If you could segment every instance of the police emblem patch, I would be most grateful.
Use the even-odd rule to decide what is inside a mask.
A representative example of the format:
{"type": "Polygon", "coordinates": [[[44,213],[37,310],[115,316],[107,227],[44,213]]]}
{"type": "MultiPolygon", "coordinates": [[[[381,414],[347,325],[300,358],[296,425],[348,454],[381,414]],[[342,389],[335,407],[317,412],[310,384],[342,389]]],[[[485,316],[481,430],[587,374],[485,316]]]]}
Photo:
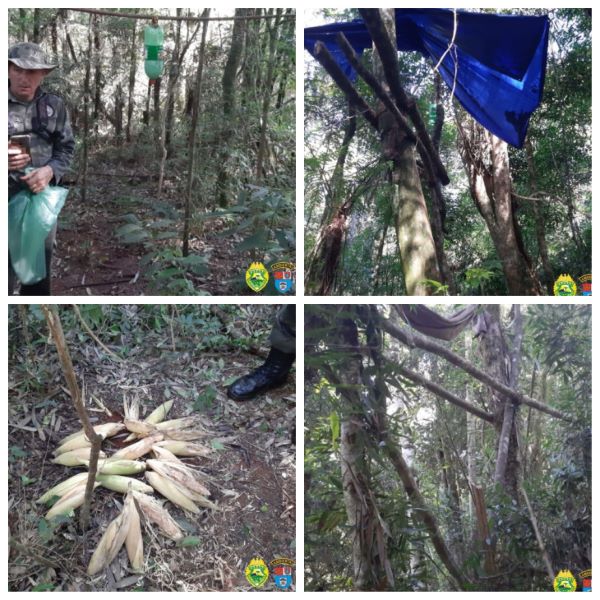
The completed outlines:
{"type": "Polygon", "coordinates": [[[253,262],[246,272],[246,276],[245,277],[248,287],[255,292],[260,292],[267,286],[269,279],[269,273],[263,264],[259,262],[253,262]]]}
{"type": "Polygon", "coordinates": [[[576,580],[572,574],[569,570],[561,570],[555,577],[553,585],[554,591],[559,592],[572,592],[576,591],[577,585],[576,580]]]}
{"type": "Polygon", "coordinates": [[[554,284],[553,289],[555,296],[575,296],[577,293],[577,286],[575,282],[570,275],[566,274],[561,274],[557,279],[554,284]]]}
{"type": "Polygon", "coordinates": [[[293,567],[296,561],[286,558],[276,558],[269,563],[272,571],[272,574],[275,585],[278,589],[286,590],[290,588],[293,582],[293,567]]]}
{"type": "Polygon", "coordinates": [[[578,278],[580,286],[581,295],[586,296],[592,296],[592,274],[585,274],[578,278]]]}
{"type": "Polygon", "coordinates": [[[262,558],[254,557],[248,564],[245,569],[245,576],[249,583],[255,588],[262,587],[268,579],[269,575],[269,570],[266,564],[262,558]]]}
{"type": "Polygon", "coordinates": [[[581,572],[579,576],[582,582],[582,587],[581,591],[586,592],[592,592],[592,573],[590,568],[581,572]]]}
{"type": "Polygon", "coordinates": [[[283,294],[289,294],[294,291],[295,275],[295,267],[294,263],[283,261],[271,264],[271,271],[273,278],[273,283],[277,292],[283,294]]]}

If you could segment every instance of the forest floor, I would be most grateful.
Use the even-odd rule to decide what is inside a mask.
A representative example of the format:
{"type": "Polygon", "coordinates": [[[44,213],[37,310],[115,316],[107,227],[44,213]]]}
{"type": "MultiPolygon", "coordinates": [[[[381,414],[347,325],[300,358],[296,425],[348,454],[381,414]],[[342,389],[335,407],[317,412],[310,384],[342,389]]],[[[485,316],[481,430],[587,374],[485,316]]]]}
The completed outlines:
{"type": "MultiPolygon", "coordinates": [[[[123,162],[123,163],[94,162],[88,175],[87,201],[82,203],[78,189],[74,185],[59,218],[59,228],[53,264],[53,295],[149,295],[159,293],[174,294],[156,287],[166,283],[161,274],[153,279],[148,270],[153,261],[150,256],[163,250],[180,248],[182,226],[180,209],[182,204],[179,190],[183,184],[179,177],[165,179],[161,200],[156,199],[158,177],[155,172],[123,162]],[[117,234],[117,229],[133,220],[142,224],[145,230],[157,234],[156,238],[138,243],[126,243],[117,234]]],[[[254,258],[250,252],[235,249],[243,238],[240,234],[224,233],[232,226],[223,219],[211,219],[203,222],[202,231],[192,228],[190,240],[191,254],[207,258],[207,270],[201,275],[187,272],[186,277],[192,282],[194,290],[203,295],[253,295],[245,283],[245,273],[254,258]]],[[[163,273],[173,265],[165,263],[163,273]]],[[[270,295],[278,295],[272,289],[270,295]]]]}
{"type": "MultiPolygon", "coordinates": [[[[97,424],[109,420],[107,411],[121,415],[123,399],[139,398],[143,416],[170,397],[175,400],[170,419],[198,411],[212,423],[215,438],[234,438],[226,443],[216,445],[212,458],[183,459],[215,477],[209,486],[218,511],[203,510],[198,516],[186,515],[168,501],[166,506],[188,536],[199,537],[199,545],[183,547],[146,529],[144,537],[145,572],[142,576],[130,572],[124,549],[108,568],[93,579],[86,575],[87,564],[107,524],[116,517],[123,496],[101,488],[94,493],[91,526],[86,535],[80,532],[77,515],[52,532],[42,517],[45,509],[34,501],[49,488],[75,471],[49,462],[57,441],[81,427],[65,389],[57,361],[41,354],[55,351],[44,345],[21,348],[9,366],[9,510],[10,548],[7,585],[11,591],[51,590],[56,591],[207,591],[216,590],[245,591],[252,589],[245,579],[244,568],[254,556],[262,556],[267,563],[275,557],[295,558],[295,442],[290,438],[295,425],[295,396],[293,378],[282,388],[250,402],[236,403],[228,399],[224,390],[231,381],[258,365],[261,359],[238,351],[189,353],[160,349],[153,346],[139,347],[133,357],[121,362],[110,361],[94,344],[81,343],[74,358],[79,381],[84,381],[88,410],[97,424]]],[[[115,444],[118,436],[103,443],[103,450],[115,444]]],[[[262,589],[275,590],[271,578],[262,589]]]]}

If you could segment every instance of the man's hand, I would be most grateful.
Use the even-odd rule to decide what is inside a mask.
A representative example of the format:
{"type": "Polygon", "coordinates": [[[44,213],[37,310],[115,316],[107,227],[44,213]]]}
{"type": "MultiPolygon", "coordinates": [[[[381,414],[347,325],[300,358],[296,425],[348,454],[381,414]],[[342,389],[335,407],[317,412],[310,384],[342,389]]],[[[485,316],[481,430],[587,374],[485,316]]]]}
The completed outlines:
{"type": "Polygon", "coordinates": [[[10,171],[21,170],[31,161],[31,157],[27,153],[23,152],[19,146],[11,146],[9,143],[8,156],[8,170],[10,171]]]}
{"type": "Polygon", "coordinates": [[[27,184],[30,189],[33,193],[39,193],[45,189],[53,177],[53,169],[49,166],[44,166],[30,172],[24,176],[20,180],[27,184]]]}

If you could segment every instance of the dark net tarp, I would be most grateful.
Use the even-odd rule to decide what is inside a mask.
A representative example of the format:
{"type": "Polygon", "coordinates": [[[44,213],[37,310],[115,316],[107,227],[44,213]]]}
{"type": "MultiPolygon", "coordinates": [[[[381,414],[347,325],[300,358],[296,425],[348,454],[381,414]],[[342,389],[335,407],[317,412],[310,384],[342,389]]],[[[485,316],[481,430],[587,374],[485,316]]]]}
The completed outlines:
{"type": "Polygon", "coordinates": [[[462,309],[453,315],[447,317],[439,314],[424,305],[398,305],[397,309],[401,317],[413,328],[425,335],[446,341],[450,341],[456,338],[471,322],[477,313],[478,305],[470,305],[462,309]]]}
{"type": "MultiPolygon", "coordinates": [[[[445,55],[439,68],[442,78],[465,109],[484,127],[513,146],[521,147],[524,142],[530,117],[541,101],[545,74],[549,26],[547,16],[503,15],[457,11],[457,31],[451,51],[446,52],[452,40],[454,25],[454,12],[446,9],[395,9],[398,51],[416,51],[431,59],[435,65],[445,55]]],[[[339,48],[335,39],[338,32],[342,32],[359,55],[372,45],[372,40],[362,20],[351,21],[304,29],[304,47],[312,55],[316,41],[323,42],[350,79],[355,80],[356,74],[339,48]]]]}

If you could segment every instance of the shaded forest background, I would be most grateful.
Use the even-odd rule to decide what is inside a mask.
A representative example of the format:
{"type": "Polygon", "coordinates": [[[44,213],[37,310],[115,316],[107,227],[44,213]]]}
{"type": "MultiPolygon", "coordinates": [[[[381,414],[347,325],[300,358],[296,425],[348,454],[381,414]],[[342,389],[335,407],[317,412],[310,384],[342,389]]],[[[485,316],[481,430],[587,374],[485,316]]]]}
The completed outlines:
{"type": "MultiPolygon", "coordinates": [[[[152,87],[144,71],[143,30],[150,18],[128,18],[124,15],[150,15],[145,9],[113,9],[114,15],[90,14],[67,9],[9,9],[9,42],[37,41],[59,66],[46,80],[44,88],[66,99],[78,147],[72,171],[64,183],[72,190],[60,219],[56,265],[58,274],[55,290],[59,294],[145,294],[247,294],[244,273],[254,259],[268,264],[282,260],[295,261],[295,20],[293,9],[235,9],[235,13],[219,10],[155,9],[164,33],[164,72],[152,87]]],[[[264,293],[277,294],[270,286],[264,293]]]]}
{"type": "MultiPolygon", "coordinates": [[[[503,12],[514,14],[549,14],[550,36],[543,102],[531,118],[525,147],[502,150],[509,168],[503,184],[494,177],[490,199],[477,196],[467,176],[474,156],[489,173],[502,171],[501,165],[494,163],[489,140],[482,128],[450,97],[450,92],[419,53],[398,53],[402,87],[414,99],[450,179],[439,197],[421,163],[419,173],[427,207],[425,215],[433,232],[432,258],[440,269],[423,269],[418,275],[423,284],[416,290],[409,274],[429,258],[424,243],[416,242],[415,256],[403,262],[398,221],[403,218],[394,203],[393,166],[375,130],[355,106],[349,111],[348,100],[322,66],[305,52],[305,215],[306,287],[308,293],[354,295],[368,294],[553,295],[553,283],[560,274],[570,274],[574,279],[591,272],[591,11],[587,9],[512,9],[503,12]],[[492,212],[513,215],[512,222],[500,228],[492,212]]],[[[352,20],[362,16],[354,10],[322,10],[323,23],[352,20]]],[[[370,107],[379,110],[374,90],[358,77],[355,89],[370,107]]],[[[373,53],[366,51],[362,63],[372,70],[373,53]]]]}
{"type": "MultiPolygon", "coordinates": [[[[408,326],[398,307],[353,305],[307,307],[305,370],[305,590],[399,590],[403,591],[466,590],[552,590],[553,579],[560,569],[569,569],[579,580],[579,573],[591,567],[591,306],[558,305],[481,305],[469,326],[451,342],[436,340],[408,326]]],[[[460,306],[430,306],[445,319],[460,311],[460,306]]]]}

